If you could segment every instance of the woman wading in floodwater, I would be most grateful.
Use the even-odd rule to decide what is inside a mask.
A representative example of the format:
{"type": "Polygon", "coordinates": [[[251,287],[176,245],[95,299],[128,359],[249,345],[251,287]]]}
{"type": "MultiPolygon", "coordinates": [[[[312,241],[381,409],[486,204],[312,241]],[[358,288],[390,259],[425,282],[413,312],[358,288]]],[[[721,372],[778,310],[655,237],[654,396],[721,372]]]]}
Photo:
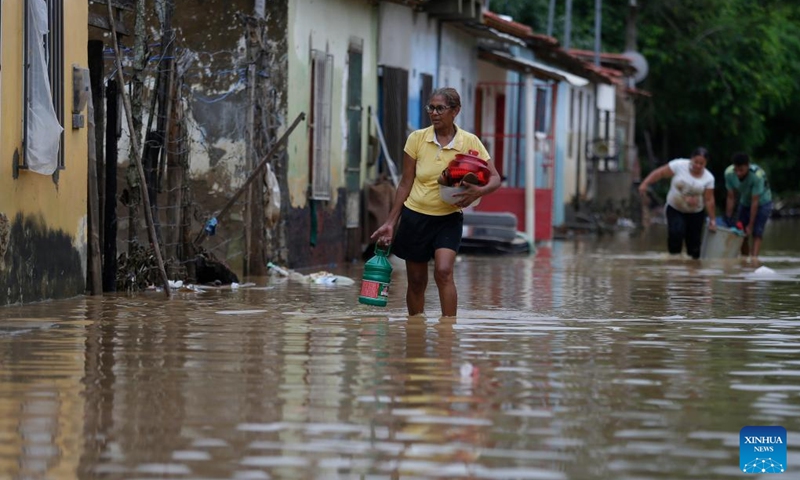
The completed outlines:
{"type": "Polygon", "coordinates": [[[707,212],[711,220],[708,224],[709,231],[716,231],[715,215],[714,176],[705,168],[710,155],[705,148],[699,147],[692,152],[691,159],[675,159],[651,172],[640,185],[639,192],[643,197],[646,193],[649,185],[665,178],[672,178],[667,199],[666,214],[668,226],[668,249],[671,254],[680,254],[685,243],[688,255],[695,259],[699,259],[702,239],[702,231],[707,212]]]}
{"type": "Polygon", "coordinates": [[[478,137],[459,128],[454,122],[461,109],[460,95],[453,87],[434,90],[426,107],[431,119],[432,126],[410,133],[404,149],[403,174],[397,189],[393,207],[386,222],[372,234],[371,238],[383,244],[392,243],[393,254],[406,261],[408,284],[406,298],[409,315],[424,314],[425,291],[428,283],[428,261],[434,259],[434,279],[438,288],[442,314],[448,318],[457,314],[457,292],[453,277],[455,260],[461,241],[463,222],[462,208],[470,205],[479,198],[496,190],[501,185],[500,177],[486,149],[478,137]],[[456,194],[460,199],[454,204],[445,203],[440,196],[438,178],[456,154],[477,151],[480,158],[487,160],[491,176],[485,186],[466,184],[462,193],[456,194]],[[400,222],[395,236],[395,226],[400,222]]]}

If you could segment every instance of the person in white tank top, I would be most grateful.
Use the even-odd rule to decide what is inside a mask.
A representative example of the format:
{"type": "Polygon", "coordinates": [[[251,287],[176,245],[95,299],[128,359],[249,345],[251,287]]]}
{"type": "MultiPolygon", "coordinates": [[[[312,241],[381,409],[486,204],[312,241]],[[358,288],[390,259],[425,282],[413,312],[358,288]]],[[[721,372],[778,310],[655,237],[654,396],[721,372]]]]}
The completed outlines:
{"type": "Polygon", "coordinates": [[[685,243],[687,252],[692,258],[699,259],[702,237],[702,231],[707,212],[711,220],[708,224],[709,231],[716,231],[714,188],[715,178],[706,168],[709,155],[705,148],[699,147],[692,152],[691,159],[675,159],[651,172],[641,183],[638,191],[645,196],[649,185],[666,178],[671,178],[670,189],[667,196],[666,214],[668,226],[668,249],[671,254],[680,254],[685,243]]]}

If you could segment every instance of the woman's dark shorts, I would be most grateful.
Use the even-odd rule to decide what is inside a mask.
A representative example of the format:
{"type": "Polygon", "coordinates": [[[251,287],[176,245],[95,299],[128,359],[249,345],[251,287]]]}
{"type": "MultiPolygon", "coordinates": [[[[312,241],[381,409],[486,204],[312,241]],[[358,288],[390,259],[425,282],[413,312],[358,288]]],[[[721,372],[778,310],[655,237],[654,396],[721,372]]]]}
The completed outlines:
{"type": "Polygon", "coordinates": [[[397,257],[409,261],[426,263],[432,259],[436,250],[442,248],[446,248],[458,252],[461,242],[463,226],[463,212],[457,212],[442,216],[432,216],[416,212],[404,206],[401,212],[399,226],[392,247],[392,251],[397,257]]]}

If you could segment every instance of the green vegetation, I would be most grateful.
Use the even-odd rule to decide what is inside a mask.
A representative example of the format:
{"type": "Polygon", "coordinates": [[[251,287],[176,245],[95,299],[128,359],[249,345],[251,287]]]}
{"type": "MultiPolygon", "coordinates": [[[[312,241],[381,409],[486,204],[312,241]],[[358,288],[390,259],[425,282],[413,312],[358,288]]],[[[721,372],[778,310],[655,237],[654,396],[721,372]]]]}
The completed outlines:
{"type": "MultiPolygon", "coordinates": [[[[652,92],[653,98],[638,101],[637,139],[644,173],[673,158],[688,155],[695,146],[706,146],[712,153],[711,170],[719,179],[734,152],[745,151],[769,172],[774,191],[780,196],[800,190],[800,111],[800,5],[797,0],[638,0],[638,50],[649,60],[649,77],[636,87],[652,92]],[[655,161],[649,164],[645,136],[651,138],[655,161]]],[[[530,25],[538,32],[546,33],[549,0],[493,0],[491,9],[513,16],[515,20],[530,25]]],[[[628,1],[603,0],[603,51],[620,52],[624,49],[628,1]]],[[[572,48],[593,49],[594,2],[590,0],[573,0],[572,48]]],[[[563,43],[565,0],[558,0],[553,34],[563,43]]]]}

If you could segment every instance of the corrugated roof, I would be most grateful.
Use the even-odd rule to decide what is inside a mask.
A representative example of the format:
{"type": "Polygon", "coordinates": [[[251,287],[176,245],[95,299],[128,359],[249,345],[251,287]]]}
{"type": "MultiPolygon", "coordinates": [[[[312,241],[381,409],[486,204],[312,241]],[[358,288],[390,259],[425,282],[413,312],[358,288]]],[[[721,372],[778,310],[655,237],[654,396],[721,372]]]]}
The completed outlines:
{"type": "Polygon", "coordinates": [[[574,86],[582,87],[588,84],[589,80],[585,78],[537,61],[511,55],[507,53],[495,50],[483,49],[479,49],[479,58],[499,64],[505,68],[526,73],[530,73],[539,78],[551,80],[566,81],[574,86]]]}
{"type": "Polygon", "coordinates": [[[554,37],[534,32],[530,26],[511,20],[509,20],[498,14],[488,10],[483,11],[483,20],[485,24],[505,33],[516,36],[522,39],[540,42],[544,44],[557,45],[558,41],[554,37]]]}

